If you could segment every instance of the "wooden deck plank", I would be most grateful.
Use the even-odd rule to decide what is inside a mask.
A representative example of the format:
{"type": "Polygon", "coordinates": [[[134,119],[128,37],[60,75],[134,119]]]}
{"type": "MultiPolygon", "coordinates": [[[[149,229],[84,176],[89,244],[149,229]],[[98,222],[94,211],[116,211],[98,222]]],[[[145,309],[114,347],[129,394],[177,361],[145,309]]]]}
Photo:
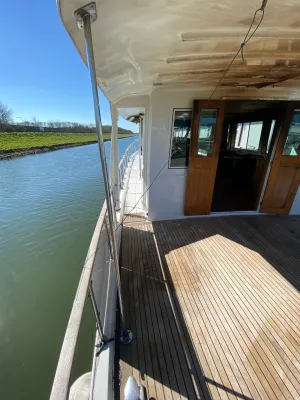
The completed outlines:
{"type": "Polygon", "coordinates": [[[269,363],[269,360],[267,360],[267,362],[269,366],[269,368],[273,369],[272,368],[274,367],[269,363]]]}
{"type": "MultiPolygon", "coordinates": [[[[270,364],[270,360],[269,359],[265,359],[264,362],[264,364],[267,364],[269,368],[273,369],[272,368],[274,367],[270,364]]],[[[260,347],[259,349],[258,347],[258,353],[262,352],[261,351],[260,347]]],[[[248,337],[250,332],[251,333],[251,330],[250,331],[248,330],[248,337]]],[[[251,329],[251,326],[250,324],[250,327],[247,329],[250,329],[251,329]]],[[[238,299],[240,299],[240,296],[238,296],[238,299]]],[[[238,273],[235,270],[236,274],[238,273]]],[[[263,368],[263,363],[262,366],[263,368]]],[[[266,350],[265,348],[264,350],[266,350]]],[[[226,277],[225,278],[226,280],[226,277]]],[[[240,284],[241,286],[241,283],[240,284]]],[[[232,284],[231,285],[232,287],[232,284]]]]}
{"type": "Polygon", "coordinates": [[[145,214],[143,213],[136,213],[133,211],[129,214],[125,214],[125,216],[123,220],[123,224],[128,225],[126,224],[136,223],[140,223],[145,222],[145,214]]]}
{"type": "MultiPolygon", "coordinates": [[[[147,261],[149,269],[148,272],[153,279],[149,280],[151,288],[151,292],[153,296],[156,309],[157,317],[156,323],[158,326],[160,331],[162,344],[162,353],[164,354],[166,362],[169,367],[167,370],[170,379],[173,383],[174,387],[178,386],[178,393],[173,392],[173,397],[177,397],[188,398],[188,393],[195,395],[192,388],[188,383],[188,392],[184,380],[184,376],[186,368],[182,369],[178,363],[179,358],[184,362],[180,354],[177,354],[175,344],[177,338],[177,334],[174,338],[174,332],[176,335],[176,327],[172,326],[172,318],[166,307],[165,299],[159,295],[164,291],[165,284],[162,275],[157,273],[159,270],[155,257],[152,257],[154,250],[153,241],[151,240],[152,234],[149,229],[149,225],[144,225],[142,230],[145,241],[145,245],[149,251],[145,253],[148,255],[147,261]],[[164,324],[159,322],[164,320],[164,324]]],[[[163,364],[161,368],[165,368],[163,364]]]]}
{"type": "Polygon", "coordinates": [[[147,271],[145,271],[145,265],[147,268],[146,252],[142,251],[145,247],[143,240],[141,237],[142,228],[140,229],[133,229],[132,234],[135,238],[136,248],[139,248],[139,256],[137,272],[140,283],[140,290],[139,303],[144,318],[143,319],[141,327],[147,338],[144,344],[145,346],[145,353],[148,359],[150,366],[153,362],[153,368],[149,368],[147,371],[148,387],[149,397],[155,397],[150,389],[149,380],[153,386],[152,380],[154,380],[157,396],[159,398],[172,398],[172,394],[170,390],[170,384],[168,374],[164,367],[164,355],[161,348],[161,340],[158,325],[156,322],[156,315],[153,302],[153,297],[148,295],[148,286],[147,271]]]}
{"type": "Polygon", "coordinates": [[[169,398],[208,399],[300,399],[300,293],[300,217],[247,216],[239,217],[206,218],[152,223],[130,223],[124,226],[122,246],[122,285],[125,292],[127,313],[135,337],[130,349],[121,347],[120,353],[122,377],[121,396],[127,378],[131,374],[146,387],[148,398],[162,399],[169,398]]]}
{"type": "MultiPolygon", "coordinates": [[[[133,249],[134,245],[132,236],[127,232],[129,245],[128,246],[129,257],[128,264],[129,280],[129,284],[128,288],[129,292],[126,294],[130,296],[130,327],[133,332],[137,332],[137,328],[139,325],[139,314],[135,308],[135,304],[138,302],[137,283],[136,278],[132,272],[132,266],[134,261],[133,254],[133,249]]],[[[141,374],[142,368],[140,364],[139,356],[142,355],[143,347],[141,347],[141,353],[139,350],[139,338],[138,334],[134,334],[131,346],[132,350],[131,360],[133,369],[133,375],[135,379],[139,382],[141,382],[141,374]]],[[[126,385],[126,374],[121,378],[126,385]]],[[[126,248],[123,250],[126,251],[126,248]]]]}
{"type": "MultiPolygon", "coordinates": [[[[251,387],[251,391],[256,393],[256,398],[260,397],[254,386],[251,381],[250,377],[247,372],[245,368],[240,369],[236,360],[239,360],[239,355],[234,346],[230,336],[226,336],[226,331],[225,333],[223,329],[219,330],[218,328],[217,332],[220,343],[224,340],[224,346],[226,354],[226,358],[228,358],[228,362],[232,369],[237,380],[241,386],[241,390],[245,397],[245,398],[249,397],[251,393],[249,392],[248,385],[252,386],[251,387]],[[244,383],[243,377],[246,381],[244,383]]],[[[221,322],[221,327],[226,324],[226,319],[221,320],[221,313],[217,313],[213,303],[211,300],[215,298],[209,290],[207,284],[203,284],[206,277],[201,273],[201,279],[197,279],[198,277],[191,270],[190,274],[193,280],[192,282],[192,286],[198,293],[198,287],[200,292],[201,291],[207,295],[202,297],[204,305],[202,306],[206,306],[209,311],[209,316],[211,321],[214,326],[219,325],[215,322],[221,322]]],[[[201,256],[196,255],[195,251],[192,249],[188,249],[191,250],[191,254],[201,260],[201,256]]],[[[193,258],[187,260],[189,265],[193,265],[193,258]]],[[[230,315],[230,319],[235,317],[234,314],[230,315]]],[[[178,231],[178,238],[180,233],[182,237],[182,232],[178,231]]],[[[202,308],[200,301],[200,307],[202,308]]],[[[176,229],[174,232],[176,233],[176,229]]]]}
{"type": "Polygon", "coordinates": [[[133,239],[134,251],[134,257],[132,263],[137,269],[133,272],[133,279],[135,279],[137,283],[137,296],[135,306],[135,310],[139,309],[140,323],[137,327],[137,331],[141,344],[143,347],[143,353],[138,355],[143,368],[142,379],[141,383],[145,383],[150,397],[154,397],[163,398],[163,387],[161,384],[160,372],[157,360],[157,355],[150,342],[148,325],[152,326],[152,323],[149,311],[149,306],[145,308],[144,295],[144,291],[142,275],[142,255],[140,246],[135,231],[130,229],[131,233],[130,235],[133,239]]]}
{"type": "MultiPolygon", "coordinates": [[[[273,263],[276,263],[276,270],[273,268],[271,263],[265,262],[262,271],[264,271],[268,274],[275,279],[275,275],[281,286],[286,286],[289,290],[289,299],[293,300],[295,292],[296,296],[296,307],[300,308],[298,303],[297,305],[298,297],[298,291],[296,288],[292,288],[288,280],[282,279],[283,275],[281,274],[284,273],[289,278],[293,279],[293,274],[292,276],[293,269],[289,263],[285,264],[280,257],[273,253],[274,247],[271,251],[272,240],[265,240],[265,238],[258,233],[255,229],[251,229],[249,226],[245,226],[243,220],[239,221],[242,226],[244,225],[243,235],[240,239],[241,241],[246,247],[251,246],[255,250],[259,252],[264,252],[273,263]]],[[[236,226],[236,222],[233,222],[231,225],[232,232],[235,232],[235,237],[238,238],[239,234],[239,226],[236,226]]],[[[284,254],[286,253],[286,249],[279,246],[280,251],[284,254]]],[[[290,242],[290,246],[292,249],[293,244],[290,242]]],[[[256,253],[248,253],[252,256],[256,253]]],[[[222,223],[226,223],[223,220],[222,223]]]]}
{"type": "MultiPolygon", "coordinates": [[[[203,295],[202,297],[203,301],[205,298],[203,295]]],[[[229,366],[228,370],[230,368],[229,366]]],[[[210,284],[209,285],[210,287],[210,284]]]]}
{"type": "MultiPolygon", "coordinates": [[[[253,354],[258,364],[259,365],[260,365],[261,370],[266,376],[270,383],[271,388],[272,387],[277,386],[277,389],[280,393],[280,389],[278,385],[276,385],[276,381],[273,379],[268,370],[273,368],[273,366],[268,359],[264,359],[263,361],[261,356],[260,358],[261,349],[258,347],[254,353],[255,354],[253,354]],[[267,369],[265,368],[267,365],[267,369]]],[[[213,239],[214,240],[216,240],[211,238],[210,237],[211,244],[213,239]]],[[[224,256],[223,258],[223,263],[224,261],[224,256]]],[[[273,374],[275,372],[273,369],[273,374]]],[[[217,263],[217,260],[214,261],[217,263]]],[[[249,333],[248,331],[248,335],[249,337],[249,333]]],[[[221,247],[223,246],[218,246],[221,247]]],[[[230,290],[230,285],[229,288],[230,290]]]]}
{"type": "MultiPolygon", "coordinates": [[[[181,285],[179,289],[176,294],[176,298],[180,301],[175,304],[176,313],[182,325],[186,326],[186,332],[184,336],[188,335],[193,339],[193,343],[187,340],[188,355],[186,356],[191,360],[190,365],[195,357],[195,353],[201,353],[203,362],[202,365],[202,369],[206,372],[206,376],[210,376],[213,382],[213,376],[211,371],[213,370],[216,376],[217,372],[212,364],[209,368],[209,365],[207,361],[202,347],[195,332],[194,326],[191,318],[188,312],[184,313],[181,312],[181,309],[185,307],[185,302],[186,300],[183,291],[180,289],[184,287],[185,280],[173,274],[173,282],[181,280],[181,285]],[[180,305],[177,304],[180,302],[180,305]]],[[[194,367],[197,372],[197,379],[195,383],[204,398],[210,398],[211,396],[204,391],[199,389],[203,386],[203,381],[202,377],[203,373],[201,369],[196,365],[194,367]],[[199,381],[199,385],[197,385],[197,381],[199,381]]],[[[163,247],[166,253],[169,252],[165,246],[165,238],[160,236],[160,232],[157,232],[157,234],[159,245],[163,247]]],[[[214,397],[219,399],[218,389],[214,386],[210,387],[208,384],[209,391],[213,393],[214,397]]],[[[173,263],[173,267],[175,267],[177,260],[175,259],[173,263]]],[[[176,274],[177,273],[180,268],[176,270],[176,274]]]]}
{"type": "MultiPolygon", "coordinates": [[[[122,263],[124,268],[121,282],[122,286],[123,293],[127,293],[128,295],[124,297],[124,305],[125,315],[126,321],[131,321],[130,310],[132,306],[132,291],[128,288],[130,288],[131,274],[129,271],[129,235],[124,233],[122,239],[121,255],[122,259],[122,263]]],[[[120,383],[121,393],[123,393],[125,387],[126,381],[121,377],[126,376],[124,377],[133,375],[132,358],[132,350],[133,346],[126,346],[122,351],[123,361],[120,366],[120,383]]],[[[136,328],[132,325],[130,328],[133,330],[136,328]]]]}
{"type": "MultiPolygon", "coordinates": [[[[224,391],[220,391],[221,398],[236,398],[235,394],[236,390],[240,394],[240,388],[236,380],[232,374],[231,368],[224,370],[224,363],[226,358],[213,329],[206,314],[206,310],[202,307],[201,311],[194,306],[198,304],[197,292],[189,290],[192,286],[192,279],[189,274],[183,274],[186,269],[179,268],[180,279],[186,279],[188,288],[187,292],[188,304],[186,312],[193,308],[194,314],[190,316],[194,323],[193,327],[198,336],[197,340],[201,343],[202,336],[207,344],[205,348],[207,352],[209,348],[211,354],[209,355],[214,361],[215,366],[217,370],[217,375],[221,381],[225,383],[229,389],[228,393],[224,393],[224,391]],[[228,377],[231,376],[231,381],[228,377]],[[233,385],[231,383],[232,379],[233,385]]],[[[187,265],[188,260],[184,258],[185,254],[180,252],[180,248],[173,254],[177,259],[177,265],[187,265]]],[[[176,236],[171,239],[176,241],[176,236]]],[[[166,230],[163,235],[167,235],[166,230]]]]}
{"type": "MultiPolygon", "coordinates": [[[[261,315],[265,315],[261,312],[260,308],[265,308],[266,312],[270,313],[270,319],[271,323],[266,325],[268,328],[275,333],[277,339],[281,337],[284,334],[285,328],[281,322],[281,318],[274,318],[272,312],[272,307],[274,310],[274,306],[268,306],[269,297],[270,297],[269,293],[262,297],[260,292],[264,291],[263,290],[263,286],[266,287],[270,284],[267,279],[264,283],[264,285],[259,287],[260,290],[255,290],[253,283],[255,278],[255,274],[252,268],[251,273],[247,269],[244,269],[241,279],[245,279],[248,273],[248,284],[246,287],[250,295],[253,295],[254,303],[252,304],[258,304],[258,314],[255,316],[261,315]],[[274,325],[276,330],[274,332],[274,325]],[[276,325],[278,323],[279,326],[276,325]]],[[[294,343],[295,343],[293,335],[289,335],[289,340],[284,344],[288,344],[288,347],[292,346],[292,350],[294,351],[293,344],[288,343],[290,339],[294,343]]],[[[247,263],[247,254],[245,254],[242,260],[245,265],[249,266],[249,263],[247,263]]],[[[241,275],[238,269],[236,269],[237,276],[241,276],[241,275]]],[[[228,248],[229,254],[231,254],[231,250],[228,248]]],[[[242,259],[238,259],[238,263],[240,263],[242,259]]],[[[261,263],[264,261],[262,259],[258,261],[261,263]]],[[[291,313],[292,310],[291,305],[289,308],[291,313]]],[[[251,267],[256,264],[252,262],[251,267]]],[[[296,339],[296,346],[298,345],[297,338],[296,339]]],[[[277,305],[276,306],[276,312],[278,312],[277,305]]],[[[267,278],[270,279],[270,273],[267,278]]],[[[239,252],[243,252],[242,248],[239,252]]],[[[288,321],[285,322],[289,325],[288,321]]],[[[234,254],[233,257],[234,260],[234,254]]]]}
{"type": "MultiPolygon", "coordinates": [[[[267,273],[269,278],[272,279],[272,290],[268,293],[271,294],[273,289],[275,293],[274,284],[280,285],[279,288],[280,290],[285,283],[287,288],[288,282],[285,282],[279,272],[275,271],[274,268],[270,268],[270,264],[267,263],[266,260],[263,260],[256,255],[256,259],[260,262],[257,264],[258,270],[261,274],[267,273]],[[264,268],[260,265],[263,263],[265,264],[264,268]]],[[[272,253],[272,247],[274,250],[274,246],[270,240],[266,241],[267,232],[262,235],[257,231],[252,229],[251,225],[244,223],[244,221],[241,221],[242,226],[246,229],[246,235],[243,235],[243,239],[247,235],[256,233],[255,240],[252,240],[252,246],[255,242],[259,244],[257,247],[257,251],[263,250],[267,253],[272,253]],[[261,246],[265,246],[264,248],[261,246]]],[[[283,296],[284,299],[284,292],[280,291],[277,294],[276,300],[279,302],[283,296]]],[[[287,251],[291,251],[292,244],[290,241],[290,249],[285,249],[282,245],[281,250],[285,255],[287,251]]],[[[294,295],[293,294],[294,290],[291,290],[289,285],[289,299],[293,300],[294,295]]],[[[248,255],[246,252],[246,256],[251,258],[255,255],[253,252],[249,253],[248,251],[248,255]]],[[[297,313],[299,310],[299,304],[296,303],[295,306],[297,313]]],[[[232,225],[231,228],[237,232],[234,225],[232,225]]],[[[291,265],[286,265],[285,268],[288,269],[291,265]]],[[[261,288],[265,290],[267,286],[261,288]]],[[[297,299],[297,291],[295,291],[296,297],[297,299]]],[[[285,305],[285,299],[282,304],[285,305]]],[[[252,265],[255,266],[255,264],[252,265]]]]}
{"type": "MultiPolygon", "coordinates": [[[[224,291],[220,291],[220,296],[218,299],[218,290],[223,280],[221,276],[219,280],[215,270],[215,264],[209,259],[203,259],[206,266],[205,274],[208,274],[209,283],[207,286],[211,292],[210,298],[217,301],[216,315],[222,316],[223,313],[225,317],[231,323],[237,324],[240,323],[240,319],[237,315],[237,311],[231,301],[227,294],[229,288],[224,286],[224,291]],[[209,268],[210,262],[211,264],[211,268],[209,268]],[[213,284],[217,281],[216,285],[213,284]]],[[[266,391],[262,388],[260,379],[257,379],[256,373],[263,374],[250,351],[252,346],[247,347],[247,342],[244,337],[245,333],[243,332],[240,336],[238,325],[235,325],[235,330],[233,335],[230,335],[231,332],[229,328],[228,333],[235,344],[237,351],[241,354],[247,354],[247,362],[244,362],[246,368],[253,381],[257,387],[262,397],[266,399],[266,391]]],[[[205,250],[202,254],[203,257],[207,256],[205,250]]],[[[239,363],[239,367],[243,368],[243,363],[239,363]]],[[[201,257],[201,252],[199,252],[197,257],[201,257]]],[[[272,391],[268,393],[272,396],[272,391]]]]}

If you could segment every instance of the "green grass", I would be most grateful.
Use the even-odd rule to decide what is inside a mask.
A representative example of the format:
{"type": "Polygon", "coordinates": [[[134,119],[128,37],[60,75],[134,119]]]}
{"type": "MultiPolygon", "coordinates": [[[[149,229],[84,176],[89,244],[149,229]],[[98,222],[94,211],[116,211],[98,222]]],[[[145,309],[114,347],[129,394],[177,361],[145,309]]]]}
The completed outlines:
{"type": "MultiPolygon", "coordinates": [[[[1,133],[0,131],[0,150],[6,150],[23,149],[35,147],[46,147],[54,145],[58,145],[88,142],[92,142],[97,140],[97,134],[81,133],[60,133],[38,132],[21,132],[1,133]]],[[[109,134],[103,134],[104,139],[109,140],[111,135],[109,134]]],[[[133,136],[129,134],[123,134],[118,137],[123,138],[133,136]]]]}

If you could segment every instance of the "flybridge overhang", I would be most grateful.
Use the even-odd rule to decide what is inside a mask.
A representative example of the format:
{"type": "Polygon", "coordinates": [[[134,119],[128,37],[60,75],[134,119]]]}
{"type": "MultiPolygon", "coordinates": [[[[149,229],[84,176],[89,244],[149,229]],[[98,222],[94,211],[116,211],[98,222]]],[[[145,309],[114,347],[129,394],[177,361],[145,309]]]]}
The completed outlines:
{"type": "Polygon", "coordinates": [[[141,107],[136,107],[132,108],[118,108],[119,115],[126,120],[135,123],[139,123],[141,119],[142,118],[143,118],[145,113],[145,109],[141,107]]]}
{"type": "MultiPolygon", "coordinates": [[[[98,1],[94,3],[98,19],[92,24],[97,81],[101,89],[108,99],[113,102],[128,96],[150,94],[155,90],[196,89],[201,92],[203,98],[208,98],[240,46],[251,22],[254,12],[262,7],[261,0],[250,2],[241,2],[237,0],[213,1],[188,0],[183,2],[178,0],[170,2],[163,0],[146,1],[121,0],[98,1]]],[[[269,0],[262,23],[243,51],[243,56],[239,54],[214,94],[214,98],[265,99],[292,100],[299,99],[300,57],[299,7],[289,0],[269,0]]],[[[84,38],[77,26],[75,11],[88,4],[81,0],[58,0],[58,5],[63,22],[82,58],[86,62],[84,38]]]]}

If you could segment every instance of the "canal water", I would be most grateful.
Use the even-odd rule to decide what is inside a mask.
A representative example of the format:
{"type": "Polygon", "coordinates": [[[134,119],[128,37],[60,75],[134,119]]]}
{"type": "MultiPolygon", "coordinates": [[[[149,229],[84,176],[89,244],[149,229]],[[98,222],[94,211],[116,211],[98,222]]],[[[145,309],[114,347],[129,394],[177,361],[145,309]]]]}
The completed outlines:
{"type": "MultiPolygon", "coordinates": [[[[97,145],[88,145],[42,154],[28,156],[0,162],[0,180],[1,184],[0,201],[0,400],[39,400],[48,399],[61,346],[81,271],[98,216],[105,197],[97,145]]],[[[94,338],[94,324],[91,317],[91,308],[86,306],[84,327],[80,333],[80,342],[76,356],[75,377],[90,370],[91,356],[94,338]]],[[[119,139],[119,156],[124,153],[128,145],[136,138],[119,139]]],[[[110,153],[110,142],[105,142],[107,157],[110,153]]]]}

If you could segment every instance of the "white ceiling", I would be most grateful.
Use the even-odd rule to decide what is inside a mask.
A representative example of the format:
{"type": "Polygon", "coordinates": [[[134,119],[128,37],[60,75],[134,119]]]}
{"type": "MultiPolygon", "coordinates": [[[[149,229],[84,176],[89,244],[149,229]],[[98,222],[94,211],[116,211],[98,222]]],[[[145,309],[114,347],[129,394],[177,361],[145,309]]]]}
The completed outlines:
{"type": "MultiPolygon", "coordinates": [[[[215,87],[225,69],[238,49],[251,23],[255,10],[261,7],[261,0],[106,0],[96,0],[97,21],[92,24],[96,69],[99,85],[108,99],[114,101],[135,94],[150,94],[153,90],[199,88],[203,93],[203,98],[207,98],[215,87]]],[[[260,28],[245,48],[244,55],[245,61],[239,56],[215,93],[214,98],[233,98],[300,99],[300,4],[298,0],[269,0],[265,9],[265,16],[260,28]]],[[[81,56],[85,61],[84,34],[77,27],[73,12],[89,1],[77,0],[57,0],[63,22],[81,56]]]]}

